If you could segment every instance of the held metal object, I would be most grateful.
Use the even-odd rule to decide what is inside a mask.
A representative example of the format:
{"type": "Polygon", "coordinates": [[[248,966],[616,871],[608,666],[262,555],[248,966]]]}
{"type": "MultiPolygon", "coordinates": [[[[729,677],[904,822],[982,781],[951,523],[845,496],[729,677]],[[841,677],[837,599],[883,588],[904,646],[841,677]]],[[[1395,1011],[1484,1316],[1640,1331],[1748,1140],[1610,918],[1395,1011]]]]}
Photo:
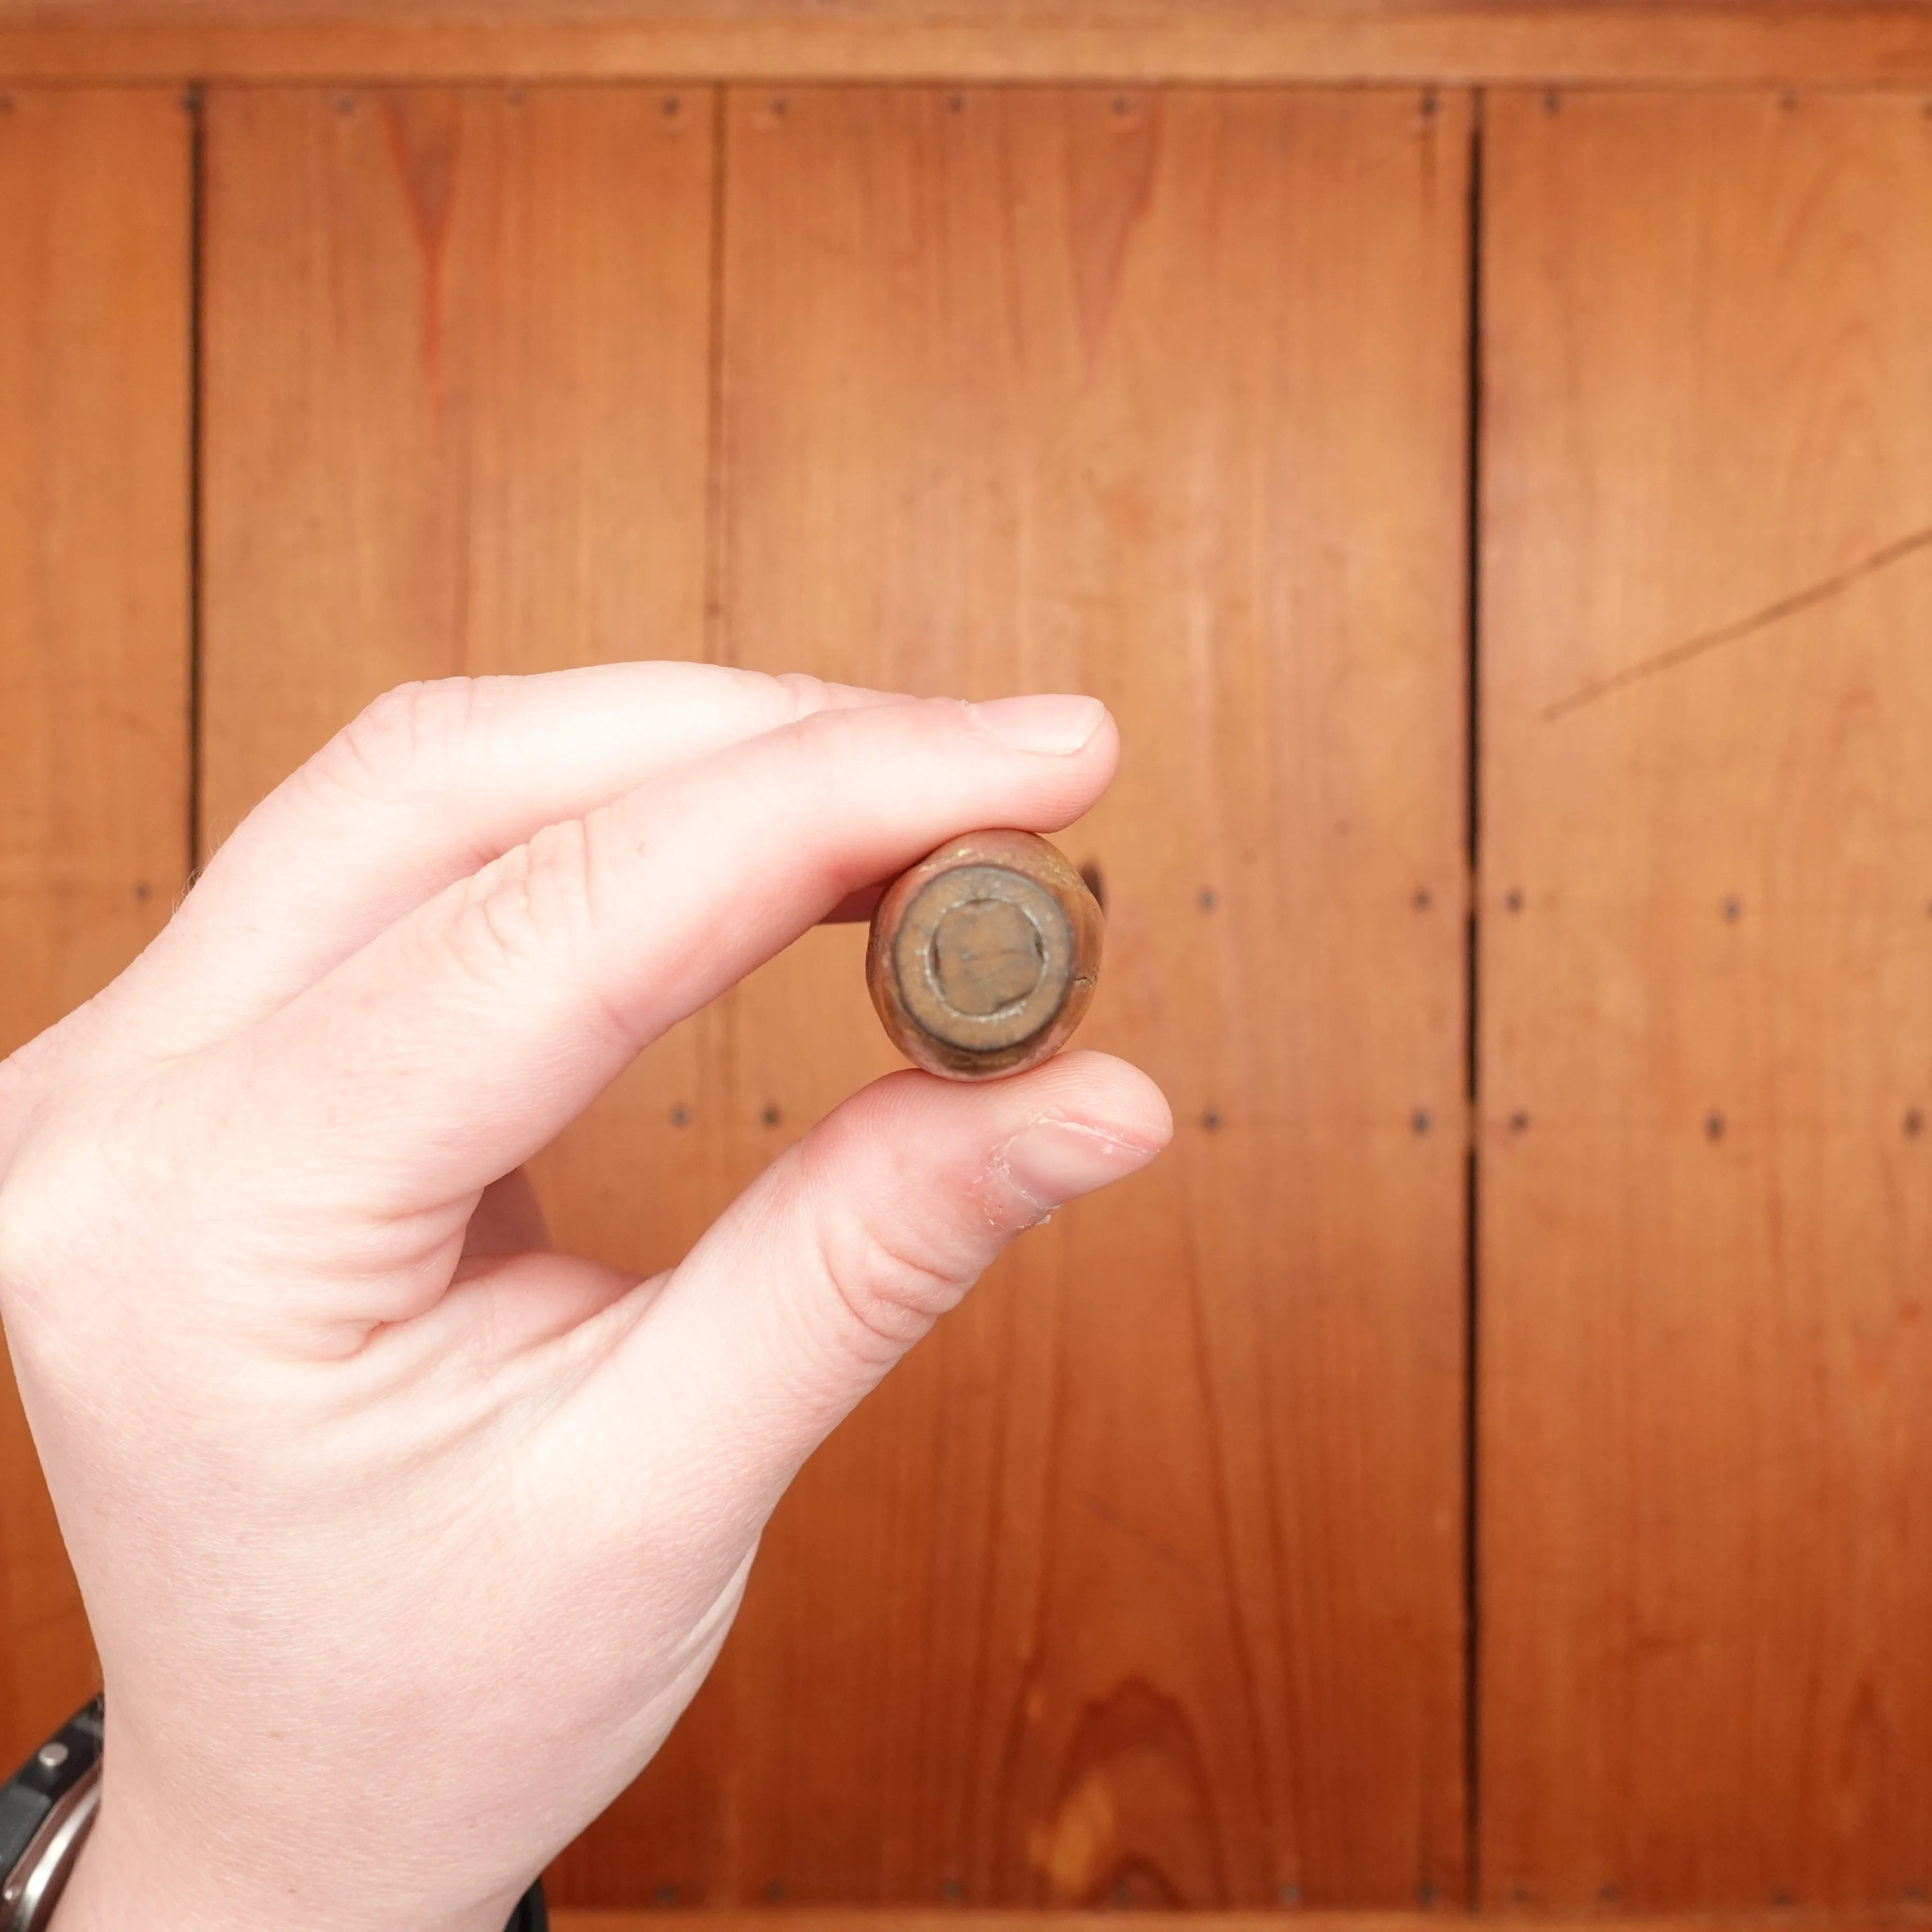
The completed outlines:
{"type": "Polygon", "coordinates": [[[1023,1070],[1056,1052],[1084,1017],[1096,986],[1104,921],[1100,905],[1080,874],[1055,848],[1035,834],[988,830],[952,840],[892,882],[874,914],[867,956],[868,988],[887,1034],[907,1056],[926,1070],[953,1079],[982,1079],[1023,1070]]]}

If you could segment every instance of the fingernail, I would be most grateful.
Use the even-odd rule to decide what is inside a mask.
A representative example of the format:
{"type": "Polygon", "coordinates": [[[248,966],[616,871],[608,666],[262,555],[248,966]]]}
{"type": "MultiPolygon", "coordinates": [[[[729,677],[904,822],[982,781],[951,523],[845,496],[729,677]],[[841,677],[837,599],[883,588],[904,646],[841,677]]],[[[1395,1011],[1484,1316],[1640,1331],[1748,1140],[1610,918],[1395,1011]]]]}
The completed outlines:
{"type": "Polygon", "coordinates": [[[1029,752],[1063,754],[1076,752],[1090,740],[1105,715],[1106,706],[1090,695],[1042,694],[1007,697],[968,706],[976,722],[1000,739],[1029,752]]]}
{"type": "Polygon", "coordinates": [[[994,1154],[993,1167],[1030,1202],[1046,1211],[1133,1172],[1150,1160],[1159,1149],[1122,1140],[1100,1130],[1064,1121],[1048,1120],[1035,1123],[1010,1139],[994,1154]]]}

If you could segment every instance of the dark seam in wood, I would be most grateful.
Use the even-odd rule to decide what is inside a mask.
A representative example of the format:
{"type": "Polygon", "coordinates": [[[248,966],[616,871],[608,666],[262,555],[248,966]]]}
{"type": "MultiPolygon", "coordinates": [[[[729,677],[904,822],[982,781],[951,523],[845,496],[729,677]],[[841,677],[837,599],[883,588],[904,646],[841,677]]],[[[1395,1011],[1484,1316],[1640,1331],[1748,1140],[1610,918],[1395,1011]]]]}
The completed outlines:
{"type": "MultiPolygon", "coordinates": [[[[1472,1912],[1481,1906],[1481,1768],[1483,1588],[1480,1537],[1480,1420],[1478,1348],[1482,1292],[1478,1234],[1481,1191],[1481,968],[1483,712],[1484,372],[1486,95],[1479,88],[1471,100],[1466,225],[1465,591],[1466,700],[1466,864],[1468,886],[1464,919],[1463,1043],[1466,1143],[1463,1161],[1462,1570],[1461,1721],[1462,1905],[1472,1912]]],[[[1418,1874],[1419,1886],[1433,1883],[1426,1868],[1418,1874]]]]}
{"type": "Polygon", "coordinates": [[[205,512],[207,465],[205,439],[206,297],[208,140],[206,92],[198,83],[187,89],[183,110],[189,116],[187,354],[188,357],[187,647],[186,732],[188,748],[187,866],[180,896],[184,898],[206,863],[208,828],[205,804],[205,512]]]}
{"type": "Polygon", "coordinates": [[[726,378],[728,371],[726,331],[728,128],[732,90],[722,86],[710,89],[712,117],[707,272],[706,406],[701,631],[703,658],[713,665],[731,662],[725,586],[729,566],[726,378]]]}

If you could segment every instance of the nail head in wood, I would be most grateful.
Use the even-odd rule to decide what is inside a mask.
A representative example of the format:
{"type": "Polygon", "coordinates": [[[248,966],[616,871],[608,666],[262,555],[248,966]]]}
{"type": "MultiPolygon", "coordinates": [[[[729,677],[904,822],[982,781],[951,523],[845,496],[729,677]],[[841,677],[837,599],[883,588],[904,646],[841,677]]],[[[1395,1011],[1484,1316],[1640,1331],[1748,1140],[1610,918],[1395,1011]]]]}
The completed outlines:
{"type": "Polygon", "coordinates": [[[1060,1048],[1085,1014],[1096,982],[1104,921],[1100,906],[1076,870],[1054,847],[1033,833],[988,830],[950,841],[895,880],[882,896],[872,920],[867,958],[868,988],[889,1036],[916,1064],[948,1078],[976,1079],[1013,1073],[1037,1064],[1060,1048]]]}

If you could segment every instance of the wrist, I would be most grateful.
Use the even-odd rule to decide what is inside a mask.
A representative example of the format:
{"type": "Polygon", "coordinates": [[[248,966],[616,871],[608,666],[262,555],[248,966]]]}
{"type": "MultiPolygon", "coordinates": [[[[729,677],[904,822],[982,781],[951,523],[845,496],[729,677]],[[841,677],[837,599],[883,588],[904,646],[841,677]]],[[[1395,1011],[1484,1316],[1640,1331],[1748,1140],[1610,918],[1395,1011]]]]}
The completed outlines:
{"type": "Polygon", "coordinates": [[[395,1897],[380,1870],[343,1869],[314,1874],[279,1857],[261,1856],[245,1823],[226,1835],[218,1828],[191,1831],[176,1808],[154,1802],[110,1764],[104,1778],[96,1822],[78,1857],[50,1925],[50,1932],[123,1932],[137,1924],[146,1932],[311,1932],[320,1924],[358,1932],[503,1932],[512,1904],[473,1904],[440,1913],[424,1911],[418,1901],[395,1897]]]}

